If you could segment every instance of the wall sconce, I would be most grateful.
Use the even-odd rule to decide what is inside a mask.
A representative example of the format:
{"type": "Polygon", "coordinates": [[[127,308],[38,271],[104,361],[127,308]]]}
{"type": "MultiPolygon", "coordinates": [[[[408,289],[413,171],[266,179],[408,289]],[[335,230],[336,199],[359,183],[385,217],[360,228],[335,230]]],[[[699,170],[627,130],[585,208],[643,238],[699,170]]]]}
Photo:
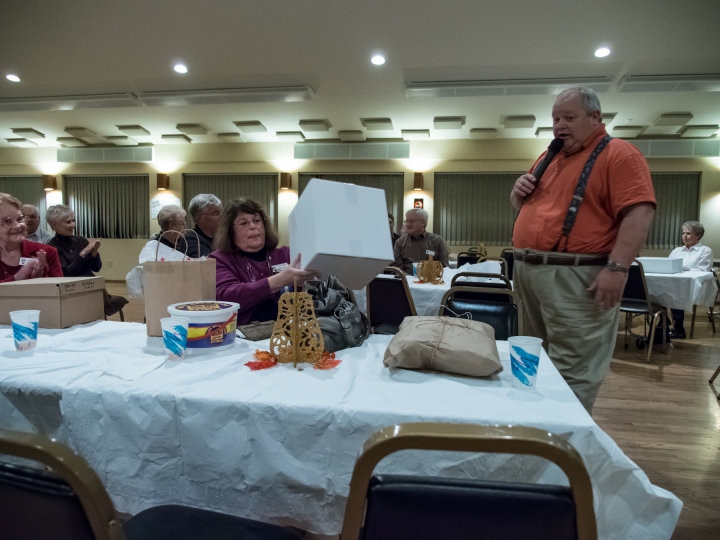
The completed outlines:
{"type": "Polygon", "coordinates": [[[280,175],[280,189],[283,190],[287,190],[292,189],[292,175],[291,173],[287,173],[281,172],[280,175]]]}
{"type": "Polygon", "coordinates": [[[424,180],[423,173],[419,172],[415,172],[417,173],[414,173],[414,188],[412,189],[419,191],[423,190],[424,180]]]}
{"type": "Polygon", "coordinates": [[[168,190],[169,188],[169,175],[160,173],[158,173],[157,176],[157,190],[168,190]]]}
{"type": "Polygon", "coordinates": [[[57,189],[57,181],[55,176],[49,175],[42,175],[43,190],[48,191],[52,191],[57,189]]]}

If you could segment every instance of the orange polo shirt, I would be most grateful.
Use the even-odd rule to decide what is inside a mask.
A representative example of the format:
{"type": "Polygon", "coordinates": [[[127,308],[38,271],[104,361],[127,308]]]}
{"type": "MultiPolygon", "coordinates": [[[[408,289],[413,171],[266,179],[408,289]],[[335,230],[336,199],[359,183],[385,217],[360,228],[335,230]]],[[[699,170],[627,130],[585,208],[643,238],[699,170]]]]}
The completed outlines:
{"type": "MultiPolygon", "coordinates": [[[[567,242],[566,252],[577,253],[610,253],[615,243],[621,220],[621,210],[638,203],[656,204],[649,168],[643,155],[634,145],[620,139],[612,139],[598,157],[589,178],[582,204],[567,242]]],[[[564,220],[582,170],[589,156],[603,137],[608,133],[602,123],[584,143],[581,149],[569,155],[562,150],[549,165],[535,191],[526,200],[514,225],[513,244],[515,248],[551,251],[561,237],[564,220]]],[[[543,153],[529,172],[533,171],[544,155],[543,153]]]]}

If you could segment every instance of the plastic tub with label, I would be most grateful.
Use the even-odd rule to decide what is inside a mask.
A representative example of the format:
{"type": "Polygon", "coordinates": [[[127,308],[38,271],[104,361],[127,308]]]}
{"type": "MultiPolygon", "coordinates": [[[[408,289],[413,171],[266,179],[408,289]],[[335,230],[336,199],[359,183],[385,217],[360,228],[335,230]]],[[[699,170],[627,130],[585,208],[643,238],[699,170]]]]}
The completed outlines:
{"type": "Polygon", "coordinates": [[[218,301],[195,301],[172,304],[167,309],[171,316],[189,317],[187,344],[188,352],[197,353],[229,349],[234,345],[237,322],[238,303],[218,301]]]}

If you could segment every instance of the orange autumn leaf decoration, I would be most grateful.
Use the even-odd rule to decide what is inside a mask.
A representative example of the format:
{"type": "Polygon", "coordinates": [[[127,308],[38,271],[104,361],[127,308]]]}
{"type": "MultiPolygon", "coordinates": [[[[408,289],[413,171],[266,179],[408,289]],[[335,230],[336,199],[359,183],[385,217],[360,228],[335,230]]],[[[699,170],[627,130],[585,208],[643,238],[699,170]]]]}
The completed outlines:
{"type": "Polygon", "coordinates": [[[331,353],[325,350],[322,357],[318,363],[314,365],[314,369],[323,370],[327,370],[335,368],[338,364],[343,361],[339,359],[335,359],[335,353],[331,353]]]}
{"type": "Polygon", "coordinates": [[[256,361],[251,361],[244,364],[248,367],[253,371],[271,368],[277,364],[277,359],[271,355],[271,353],[267,351],[256,350],[253,356],[256,358],[256,361]]]}

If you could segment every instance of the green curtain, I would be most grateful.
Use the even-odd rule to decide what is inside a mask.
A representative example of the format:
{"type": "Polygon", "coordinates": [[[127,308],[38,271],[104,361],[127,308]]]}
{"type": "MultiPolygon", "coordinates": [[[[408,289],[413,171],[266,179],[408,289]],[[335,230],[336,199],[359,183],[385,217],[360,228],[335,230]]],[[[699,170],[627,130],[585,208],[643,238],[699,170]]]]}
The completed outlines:
{"type": "Polygon", "coordinates": [[[434,232],[443,237],[448,245],[473,245],[481,243],[492,246],[503,245],[511,245],[513,225],[516,213],[509,200],[510,193],[515,181],[523,173],[448,173],[436,172],[434,176],[434,232]]]}
{"type": "Polygon", "coordinates": [[[353,184],[365,187],[369,187],[381,189],[385,192],[386,202],[388,213],[394,215],[397,233],[400,229],[404,218],[403,211],[404,181],[404,173],[381,173],[377,174],[365,173],[355,173],[351,174],[343,173],[299,173],[299,194],[301,195],[310,179],[315,178],[353,184]]]}
{"type": "Polygon", "coordinates": [[[35,176],[0,176],[0,192],[10,194],[17,198],[24,204],[31,204],[37,207],[40,218],[40,227],[50,230],[45,221],[46,201],[46,193],[44,190],[41,175],[35,176]]]}
{"type": "Polygon", "coordinates": [[[698,220],[699,216],[699,201],[701,174],[697,172],[688,172],[684,173],[651,173],[657,204],[654,218],[648,235],[647,248],[654,249],[672,249],[682,244],[681,239],[681,224],[687,221],[698,220]]]}
{"type": "Polygon", "coordinates": [[[64,176],[63,185],[64,202],[74,210],[77,222],[76,234],[91,238],[111,238],[124,239],[149,237],[149,175],[97,176],[69,176],[64,176]]]}
{"type": "MultiPolygon", "coordinates": [[[[199,194],[214,194],[225,204],[233,199],[242,197],[251,199],[263,206],[277,228],[279,178],[278,173],[264,173],[260,174],[183,174],[183,203],[186,209],[192,198],[199,194]]],[[[195,227],[188,212],[187,219],[187,224],[189,228],[195,227]]]]}

